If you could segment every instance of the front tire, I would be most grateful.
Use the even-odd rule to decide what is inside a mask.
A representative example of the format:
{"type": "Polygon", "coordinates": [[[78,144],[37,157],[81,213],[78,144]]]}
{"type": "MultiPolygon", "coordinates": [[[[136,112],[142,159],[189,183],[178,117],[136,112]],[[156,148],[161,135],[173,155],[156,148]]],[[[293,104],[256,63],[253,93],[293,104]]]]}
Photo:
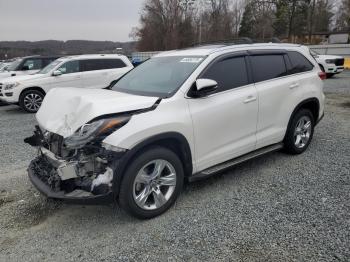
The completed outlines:
{"type": "Polygon", "coordinates": [[[121,183],[118,201],[121,207],[130,214],[141,219],[148,219],[159,215],[163,213],[173,205],[181,191],[184,179],[184,175],[183,166],[178,156],[172,151],[163,147],[156,146],[148,149],[140,154],[130,162],[121,183]]]}
{"type": "Polygon", "coordinates": [[[306,109],[300,109],[292,118],[285,137],[284,142],[285,147],[285,151],[291,154],[298,154],[302,153],[306,150],[310,143],[312,139],[314,131],[315,121],[313,115],[310,110],[306,109]]]}
{"type": "Polygon", "coordinates": [[[25,91],[20,95],[19,102],[20,107],[27,112],[32,113],[36,113],[39,109],[41,105],[45,95],[41,92],[37,90],[28,90],[26,91],[25,91]]]}

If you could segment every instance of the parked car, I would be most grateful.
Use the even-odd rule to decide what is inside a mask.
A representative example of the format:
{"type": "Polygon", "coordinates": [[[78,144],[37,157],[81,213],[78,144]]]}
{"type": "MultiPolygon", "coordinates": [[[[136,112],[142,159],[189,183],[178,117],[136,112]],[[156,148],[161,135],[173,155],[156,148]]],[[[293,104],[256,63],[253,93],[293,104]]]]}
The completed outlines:
{"type": "Polygon", "coordinates": [[[99,88],[106,88],[112,84],[123,75],[134,68],[126,56],[118,55],[80,55],[61,58],[54,61],[36,74],[31,75],[14,77],[0,80],[0,99],[8,103],[17,104],[26,111],[32,113],[37,112],[47,92],[51,89],[57,87],[99,88]]]}
{"type": "Polygon", "coordinates": [[[0,63],[0,73],[6,70],[10,63],[4,62],[2,63],[0,63]]]}
{"type": "Polygon", "coordinates": [[[91,90],[75,88],[55,89],[49,92],[36,116],[38,123],[34,135],[24,141],[38,148],[38,155],[31,163],[28,169],[30,179],[37,189],[50,198],[83,203],[96,203],[117,200],[123,209],[138,218],[150,218],[165,212],[177,199],[185,180],[192,181],[210,176],[244,161],[282,148],[292,154],[299,154],[305,151],[311,142],[316,124],[321,120],[324,110],[323,80],[325,75],[319,68],[306,47],[286,44],[252,44],[248,45],[219,45],[165,52],[146,61],[124,76],[109,90],[91,90]]]}
{"type": "Polygon", "coordinates": [[[327,77],[329,78],[344,71],[344,57],[332,55],[322,55],[316,52],[317,51],[310,50],[310,51],[312,55],[316,60],[320,67],[323,72],[325,72],[327,77]]]}
{"type": "Polygon", "coordinates": [[[33,74],[39,71],[50,63],[60,57],[58,56],[29,56],[27,57],[19,58],[12,62],[8,65],[5,71],[0,72],[0,80],[6,78],[16,76],[33,74]]]}

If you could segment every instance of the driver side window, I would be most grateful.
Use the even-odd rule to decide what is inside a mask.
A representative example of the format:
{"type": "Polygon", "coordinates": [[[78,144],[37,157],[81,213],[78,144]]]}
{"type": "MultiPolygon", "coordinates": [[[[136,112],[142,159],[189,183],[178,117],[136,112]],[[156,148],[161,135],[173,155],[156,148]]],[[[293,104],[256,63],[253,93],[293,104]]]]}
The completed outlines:
{"type": "Polygon", "coordinates": [[[218,84],[218,88],[216,92],[220,92],[236,88],[242,86],[249,84],[248,78],[245,60],[244,55],[239,57],[230,57],[222,59],[216,62],[207,69],[201,77],[201,78],[205,78],[215,80],[218,84]]]}
{"type": "Polygon", "coordinates": [[[80,65],[79,61],[70,61],[65,63],[56,70],[58,70],[62,72],[62,74],[68,74],[80,72],[80,65]]]}

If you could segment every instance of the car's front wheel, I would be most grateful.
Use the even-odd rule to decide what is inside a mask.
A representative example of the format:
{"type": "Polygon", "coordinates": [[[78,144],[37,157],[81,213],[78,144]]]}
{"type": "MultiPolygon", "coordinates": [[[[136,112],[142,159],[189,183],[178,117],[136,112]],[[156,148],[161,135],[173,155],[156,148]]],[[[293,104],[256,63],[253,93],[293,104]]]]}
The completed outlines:
{"type": "Polygon", "coordinates": [[[143,219],[151,218],[161,214],[171,207],[180,193],[183,185],[184,173],[182,164],[178,156],[171,150],[161,147],[152,147],[137,156],[129,165],[122,180],[118,198],[120,206],[130,214],[136,217],[143,219]]]}
{"type": "Polygon", "coordinates": [[[36,113],[39,109],[41,105],[44,98],[44,94],[41,92],[37,90],[29,90],[25,91],[20,95],[19,102],[20,107],[26,111],[30,113],[36,113]]]}

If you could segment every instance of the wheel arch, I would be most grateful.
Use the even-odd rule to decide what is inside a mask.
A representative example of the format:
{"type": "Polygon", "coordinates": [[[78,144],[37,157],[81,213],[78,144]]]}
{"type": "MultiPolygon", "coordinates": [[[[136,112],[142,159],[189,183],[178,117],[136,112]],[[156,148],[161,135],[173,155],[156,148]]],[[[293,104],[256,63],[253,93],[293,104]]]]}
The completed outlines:
{"type": "Polygon", "coordinates": [[[119,189],[120,183],[127,167],[130,162],[138,155],[148,148],[155,146],[162,146],[166,148],[171,150],[178,155],[183,165],[185,177],[191,176],[193,170],[192,159],[192,155],[191,151],[190,146],[186,138],[181,134],[177,132],[167,132],[152,136],[144,140],[125,153],[118,163],[117,168],[117,173],[114,179],[115,183],[114,189],[115,193],[119,194],[119,189]]]}
{"type": "Polygon", "coordinates": [[[315,123],[316,123],[319,117],[320,102],[319,102],[318,98],[314,97],[312,97],[304,100],[297,105],[294,109],[290,116],[285,136],[287,134],[287,130],[289,129],[293,118],[296,113],[301,109],[306,109],[310,110],[314,118],[315,123]]]}
{"type": "Polygon", "coordinates": [[[40,92],[44,94],[45,97],[46,93],[45,90],[38,86],[33,86],[31,87],[27,87],[21,91],[19,98],[20,97],[22,96],[24,92],[31,90],[35,90],[40,92]]]}

